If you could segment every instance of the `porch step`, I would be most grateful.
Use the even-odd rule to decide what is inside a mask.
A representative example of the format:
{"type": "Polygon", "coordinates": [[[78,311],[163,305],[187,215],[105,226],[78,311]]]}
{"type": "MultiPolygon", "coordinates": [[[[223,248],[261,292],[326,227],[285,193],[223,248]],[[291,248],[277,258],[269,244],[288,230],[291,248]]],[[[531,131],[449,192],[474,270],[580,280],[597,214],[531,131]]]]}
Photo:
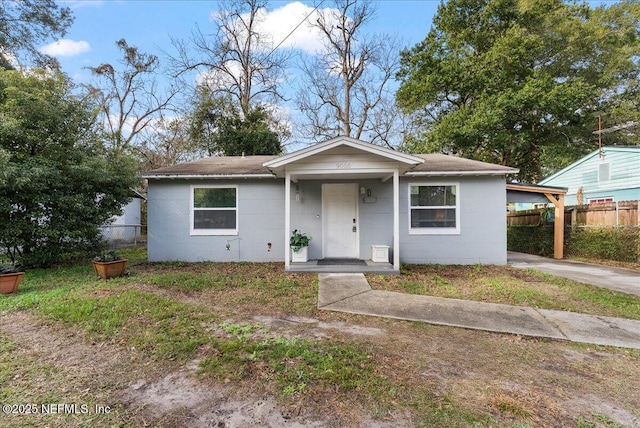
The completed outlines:
{"type": "Polygon", "coordinates": [[[358,259],[354,258],[324,258],[317,261],[317,266],[338,265],[342,265],[363,266],[368,266],[365,260],[358,259]]]}

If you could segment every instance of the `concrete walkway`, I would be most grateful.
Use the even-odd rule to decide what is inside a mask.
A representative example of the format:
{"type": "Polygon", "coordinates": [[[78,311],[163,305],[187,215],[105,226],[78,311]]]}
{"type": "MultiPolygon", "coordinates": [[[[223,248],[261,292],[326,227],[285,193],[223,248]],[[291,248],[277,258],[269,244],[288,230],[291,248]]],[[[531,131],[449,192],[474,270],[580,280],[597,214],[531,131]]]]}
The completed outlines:
{"type": "Polygon", "coordinates": [[[512,252],[508,252],[508,263],[515,267],[532,269],[562,277],[568,278],[576,281],[640,296],[640,272],[635,270],[599,265],[567,260],[558,260],[522,253],[512,252]]]}
{"type": "Polygon", "coordinates": [[[319,274],[318,308],[327,310],[415,321],[496,332],[557,339],[594,344],[640,349],[640,321],[567,312],[445,298],[372,290],[363,274],[359,273],[336,274],[332,273],[319,274]]]}

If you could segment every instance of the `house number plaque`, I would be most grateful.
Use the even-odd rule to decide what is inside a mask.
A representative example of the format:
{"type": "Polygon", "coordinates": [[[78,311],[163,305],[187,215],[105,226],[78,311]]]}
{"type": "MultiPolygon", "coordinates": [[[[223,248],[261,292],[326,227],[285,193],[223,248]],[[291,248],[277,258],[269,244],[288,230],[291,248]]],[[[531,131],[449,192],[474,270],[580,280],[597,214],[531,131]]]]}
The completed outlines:
{"type": "Polygon", "coordinates": [[[336,164],[336,168],[339,169],[350,169],[351,167],[351,163],[349,162],[337,162],[336,164]]]}

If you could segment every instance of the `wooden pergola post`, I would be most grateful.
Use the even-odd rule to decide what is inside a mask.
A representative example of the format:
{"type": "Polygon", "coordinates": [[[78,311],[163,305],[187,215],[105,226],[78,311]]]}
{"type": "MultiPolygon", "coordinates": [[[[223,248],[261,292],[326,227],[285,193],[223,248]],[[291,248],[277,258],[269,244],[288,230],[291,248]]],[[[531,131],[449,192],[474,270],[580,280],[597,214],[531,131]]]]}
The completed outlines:
{"type": "Polygon", "coordinates": [[[545,193],[545,195],[549,201],[555,206],[554,221],[554,259],[563,259],[564,239],[564,194],[558,194],[556,199],[551,193],[545,193]]]}
{"type": "MultiPolygon", "coordinates": [[[[544,186],[531,184],[511,183],[507,183],[506,188],[508,193],[513,191],[517,194],[542,194],[555,206],[554,221],[554,259],[562,259],[564,255],[564,205],[567,188],[544,186]]],[[[526,197],[515,201],[522,202],[526,197]]]]}

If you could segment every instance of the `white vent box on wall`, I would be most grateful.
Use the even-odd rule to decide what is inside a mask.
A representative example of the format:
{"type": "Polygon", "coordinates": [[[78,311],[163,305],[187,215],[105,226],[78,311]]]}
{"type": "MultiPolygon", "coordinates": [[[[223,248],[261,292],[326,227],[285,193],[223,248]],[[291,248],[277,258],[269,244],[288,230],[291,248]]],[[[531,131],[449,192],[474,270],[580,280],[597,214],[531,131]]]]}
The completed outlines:
{"type": "Polygon", "coordinates": [[[371,258],[372,262],[376,262],[389,263],[389,246],[383,245],[372,245],[371,248],[372,256],[371,258]]]}

